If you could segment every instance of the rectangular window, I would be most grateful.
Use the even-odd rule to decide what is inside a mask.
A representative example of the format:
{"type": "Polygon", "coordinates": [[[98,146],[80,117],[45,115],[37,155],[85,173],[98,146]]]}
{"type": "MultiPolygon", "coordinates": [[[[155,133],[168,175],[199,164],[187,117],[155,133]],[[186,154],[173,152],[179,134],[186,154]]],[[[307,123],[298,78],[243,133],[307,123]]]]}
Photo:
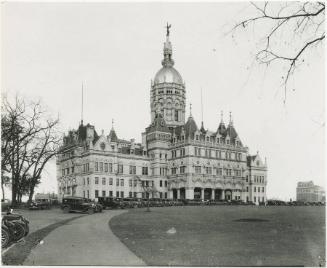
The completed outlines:
{"type": "Polygon", "coordinates": [[[258,192],[260,192],[260,187],[258,187],[258,192]]]}
{"type": "Polygon", "coordinates": [[[118,172],[119,174],[123,174],[123,165],[122,164],[118,164],[118,172]]]}
{"type": "Polygon", "coordinates": [[[254,192],[256,192],[256,187],[254,187],[254,192]]]}
{"type": "Polygon", "coordinates": [[[132,179],[129,179],[129,186],[132,187],[132,179]]]}
{"type": "Polygon", "coordinates": [[[99,184],[99,178],[97,177],[95,177],[95,184],[99,184]]]}
{"type": "Polygon", "coordinates": [[[137,193],[135,191],[133,194],[134,199],[135,198],[137,198],[137,193]]]}
{"type": "Polygon", "coordinates": [[[119,197],[119,191],[116,191],[116,197],[119,197]]]}
{"type": "Polygon", "coordinates": [[[103,172],[103,162],[100,162],[100,172],[103,172]]]}
{"type": "Polygon", "coordinates": [[[178,118],[179,120],[178,115],[178,110],[173,111],[175,112],[175,117],[174,115],[175,121],[179,121],[178,118]]]}
{"type": "Polygon", "coordinates": [[[121,196],[119,197],[124,198],[124,192],[122,191],[120,192],[121,196]]]}
{"type": "Polygon", "coordinates": [[[104,166],[106,174],[108,171],[108,163],[105,163],[104,166]]]}
{"type": "Polygon", "coordinates": [[[95,190],[95,198],[98,198],[99,192],[98,190],[95,190]]]}
{"type": "Polygon", "coordinates": [[[130,198],[134,196],[132,194],[134,193],[130,192],[129,191],[129,196],[130,198]]]}
{"type": "Polygon", "coordinates": [[[119,179],[116,179],[116,186],[119,186],[119,179]]]}
{"type": "Polygon", "coordinates": [[[222,176],[223,172],[223,169],[222,168],[218,168],[218,175],[222,176]]]}
{"type": "Polygon", "coordinates": [[[88,177],[87,179],[87,183],[89,186],[90,181],[88,177]]]}
{"type": "Polygon", "coordinates": [[[160,187],[162,187],[162,180],[160,180],[160,187]]]}
{"type": "Polygon", "coordinates": [[[130,166],[130,168],[129,169],[131,170],[129,170],[130,174],[134,174],[135,176],[136,172],[136,166],[130,166]]]}
{"type": "Polygon", "coordinates": [[[98,171],[98,162],[95,162],[95,171],[98,171]]]}
{"type": "Polygon", "coordinates": [[[85,178],[83,178],[83,185],[85,185],[85,178]]]}
{"type": "Polygon", "coordinates": [[[123,186],[124,186],[124,179],[121,179],[120,181],[120,185],[123,186]]]}
{"type": "Polygon", "coordinates": [[[85,199],[85,191],[83,191],[83,196],[85,199]]]}
{"type": "Polygon", "coordinates": [[[138,186],[137,185],[137,180],[134,180],[134,187],[138,186]]]}
{"type": "Polygon", "coordinates": [[[171,167],[171,171],[173,175],[176,174],[176,167],[172,168],[171,167]]]}
{"type": "Polygon", "coordinates": [[[248,193],[249,191],[249,189],[247,185],[246,190],[248,193]]]}
{"type": "Polygon", "coordinates": [[[167,192],[165,192],[165,199],[167,199],[167,192]]]}
{"type": "Polygon", "coordinates": [[[195,166],[195,173],[197,174],[201,174],[201,166],[195,166]]]}
{"type": "Polygon", "coordinates": [[[109,173],[112,173],[113,170],[112,163],[109,163],[109,173]]]}
{"type": "Polygon", "coordinates": [[[89,190],[87,190],[87,198],[89,198],[89,190]]]}
{"type": "Polygon", "coordinates": [[[106,195],[106,191],[104,189],[102,192],[102,197],[105,197],[106,195]]]}
{"type": "Polygon", "coordinates": [[[113,185],[113,178],[109,178],[109,185],[113,185]]]}
{"type": "Polygon", "coordinates": [[[256,202],[256,197],[254,197],[254,202],[256,202]]]}
{"type": "Polygon", "coordinates": [[[113,195],[113,191],[109,191],[109,197],[112,197],[113,195]]]}
{"type": "Polygon", "coordinates": [[[185,166],[181,166],[180,169],[180,174],[184,174],[185,172],[185,166]]]}
{"type": "Polygon", "coordinates": [[[102,178],[102,185],[106,185],[106,178],[102,178]]]}
{"type": "Polygon", "coordinates": [[[142,167],[142,175],[148,175],[148,167],[142,167]]]}
{"type": "Polygon", "coordinates": [[[165,181],[165,187],[167,187],[167,181],[165,181]]]}
{"type": "Polygon", "coordinates": [[[264,192],[264,187],[262,187],[262,192],[264,192]]]}
{"type": "Polygon", "coordinates": [[[212,167],[206,167],[206,174],[211,175],[212,173],[212,167]]]}
{"type": "Polygon", "coordinates": [[[74,167],[71,167],[71,173],[74,173],[74,167]]]}

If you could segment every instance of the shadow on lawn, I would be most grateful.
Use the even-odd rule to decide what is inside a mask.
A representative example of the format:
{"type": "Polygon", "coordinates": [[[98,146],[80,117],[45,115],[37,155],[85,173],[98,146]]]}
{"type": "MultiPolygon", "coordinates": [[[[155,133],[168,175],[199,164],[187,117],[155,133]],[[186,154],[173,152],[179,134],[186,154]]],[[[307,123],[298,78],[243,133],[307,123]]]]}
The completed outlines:
{"type": "Polygon", "coordinates": [[[50,232],[59,227],[79,218],[80,218],[86,215],[82,215],[75,217],[58,222],[45,227],[34,232],[29,235],[23,240],[22,240],[16,244],[2,255],[2,265],[22,265],[25,260],[31,252],[32,249],[41,242],[43,238],[47,236],[50,232]]]}

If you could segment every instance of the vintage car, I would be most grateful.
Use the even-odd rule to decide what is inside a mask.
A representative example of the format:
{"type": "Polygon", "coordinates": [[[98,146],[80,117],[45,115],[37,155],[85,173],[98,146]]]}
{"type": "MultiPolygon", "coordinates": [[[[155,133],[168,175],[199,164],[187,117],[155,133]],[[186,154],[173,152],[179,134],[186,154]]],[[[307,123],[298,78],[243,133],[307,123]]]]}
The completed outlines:
{"type": "Polygon", "coordinates": [[[61,208],[65,213],[72,212],[86,212],[90,214],[92,214],[95,212],[102,212],[102,205],[94,202],[89,199],[84,198],[80,197],[64,197],[62,201],[61,208]]]}
{"type": "Polygon", "coordinates": [[[103,208],[108,209],[114,209],[123,208],[125,207],[121,199],[113,197],[100,197],[99,196],[98,201],[103,207],[103,208]]]}
{"type": "Polygon", "coordinates": [[[23,237],[28,235],[29,231],[29,221],[21,215],[19,214],[14,214],[12,209],[9,209],[7,213],[2,213],[2,229],[1,233],[2,237],[2,248],[4,248],[8,246],[12,242],[16,242],[23,238],[23,237]]]}
{"type": "Polygon", "coordinates": [[[32,210],[37,210],[50,209],[51,205],[49,200],[47,199],[38,199],[36,200],[31,202],[29,206],[29,209],[32,210]]]}

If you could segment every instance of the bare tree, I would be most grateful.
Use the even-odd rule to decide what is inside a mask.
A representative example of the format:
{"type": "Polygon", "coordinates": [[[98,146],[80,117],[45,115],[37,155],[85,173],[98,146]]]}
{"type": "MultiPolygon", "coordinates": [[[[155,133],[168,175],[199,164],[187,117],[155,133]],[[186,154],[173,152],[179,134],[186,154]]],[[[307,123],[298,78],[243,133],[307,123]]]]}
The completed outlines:
{"type": "MultiPolygon", "coordinates": [[[[1,138],[2,142],[1,153],[2,156],[1,163],[3,175],[11,175],[10,178],[13,205],[21,200],[22,195],[29,194],[29,202],[32,199],[35,187],[40,182],[43,169],[46,164],[57,152],[59,147],[60,139],[57,128],[60,119],[52,119],[42,107],[41,102],[30,102],[26,103],[23,99],[16,96],[14,102],[10,102],[6,96],[2,97],[2,133],[1,138]]],[[[2,189],[4,183],[2,180],[2,189]]]]}
{"type": "MultiPolygon", "coordinates": [[[[277,62],[283,64],[286,73],[281,77],[284,90],[284,103],[286,100],[287,85],[290,77],[299,65],[305,61],[305,53],[313,48],[317,48],[325,39],[325,30],[324,26],[325,18],[325,2],[291,2],[269,2],[250,3],[253,8],[254,15],[239,22],[232,29],[233,34],[237,29],[244,29],[251,26],[265,30],[255,57],[260,64],[264,64],[268,66],[272,63],[277,62]]],[[[319,49],[323,49],[322,45],[319,49]]]]}
{"type": "Polygon", "coordinates": [[[141,188],[142,188],[142,192],[145,193],[145,194],[147,198],[147,212],[150,212],[150,199],[149,201],[150,195],[153,197],[157,195],[158,191],[154,185],[153,180],[151,184],[146,182],[150,182],[149,181],[143,180],[138,176],[135,176],[137,180],[138,181],[141,188]]]}

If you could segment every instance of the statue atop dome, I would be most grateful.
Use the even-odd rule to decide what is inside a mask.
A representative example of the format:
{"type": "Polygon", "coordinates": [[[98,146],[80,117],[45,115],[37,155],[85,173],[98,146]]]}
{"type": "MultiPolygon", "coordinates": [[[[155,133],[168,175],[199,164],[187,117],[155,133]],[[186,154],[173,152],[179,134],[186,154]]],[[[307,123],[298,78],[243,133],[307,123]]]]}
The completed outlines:
{"type": "Polygon", "coordinates": [[[167,31],[166,36],[168,37],[170,33],[171,24],[168,24],[168,21],[166,27],[167,31]]]}

